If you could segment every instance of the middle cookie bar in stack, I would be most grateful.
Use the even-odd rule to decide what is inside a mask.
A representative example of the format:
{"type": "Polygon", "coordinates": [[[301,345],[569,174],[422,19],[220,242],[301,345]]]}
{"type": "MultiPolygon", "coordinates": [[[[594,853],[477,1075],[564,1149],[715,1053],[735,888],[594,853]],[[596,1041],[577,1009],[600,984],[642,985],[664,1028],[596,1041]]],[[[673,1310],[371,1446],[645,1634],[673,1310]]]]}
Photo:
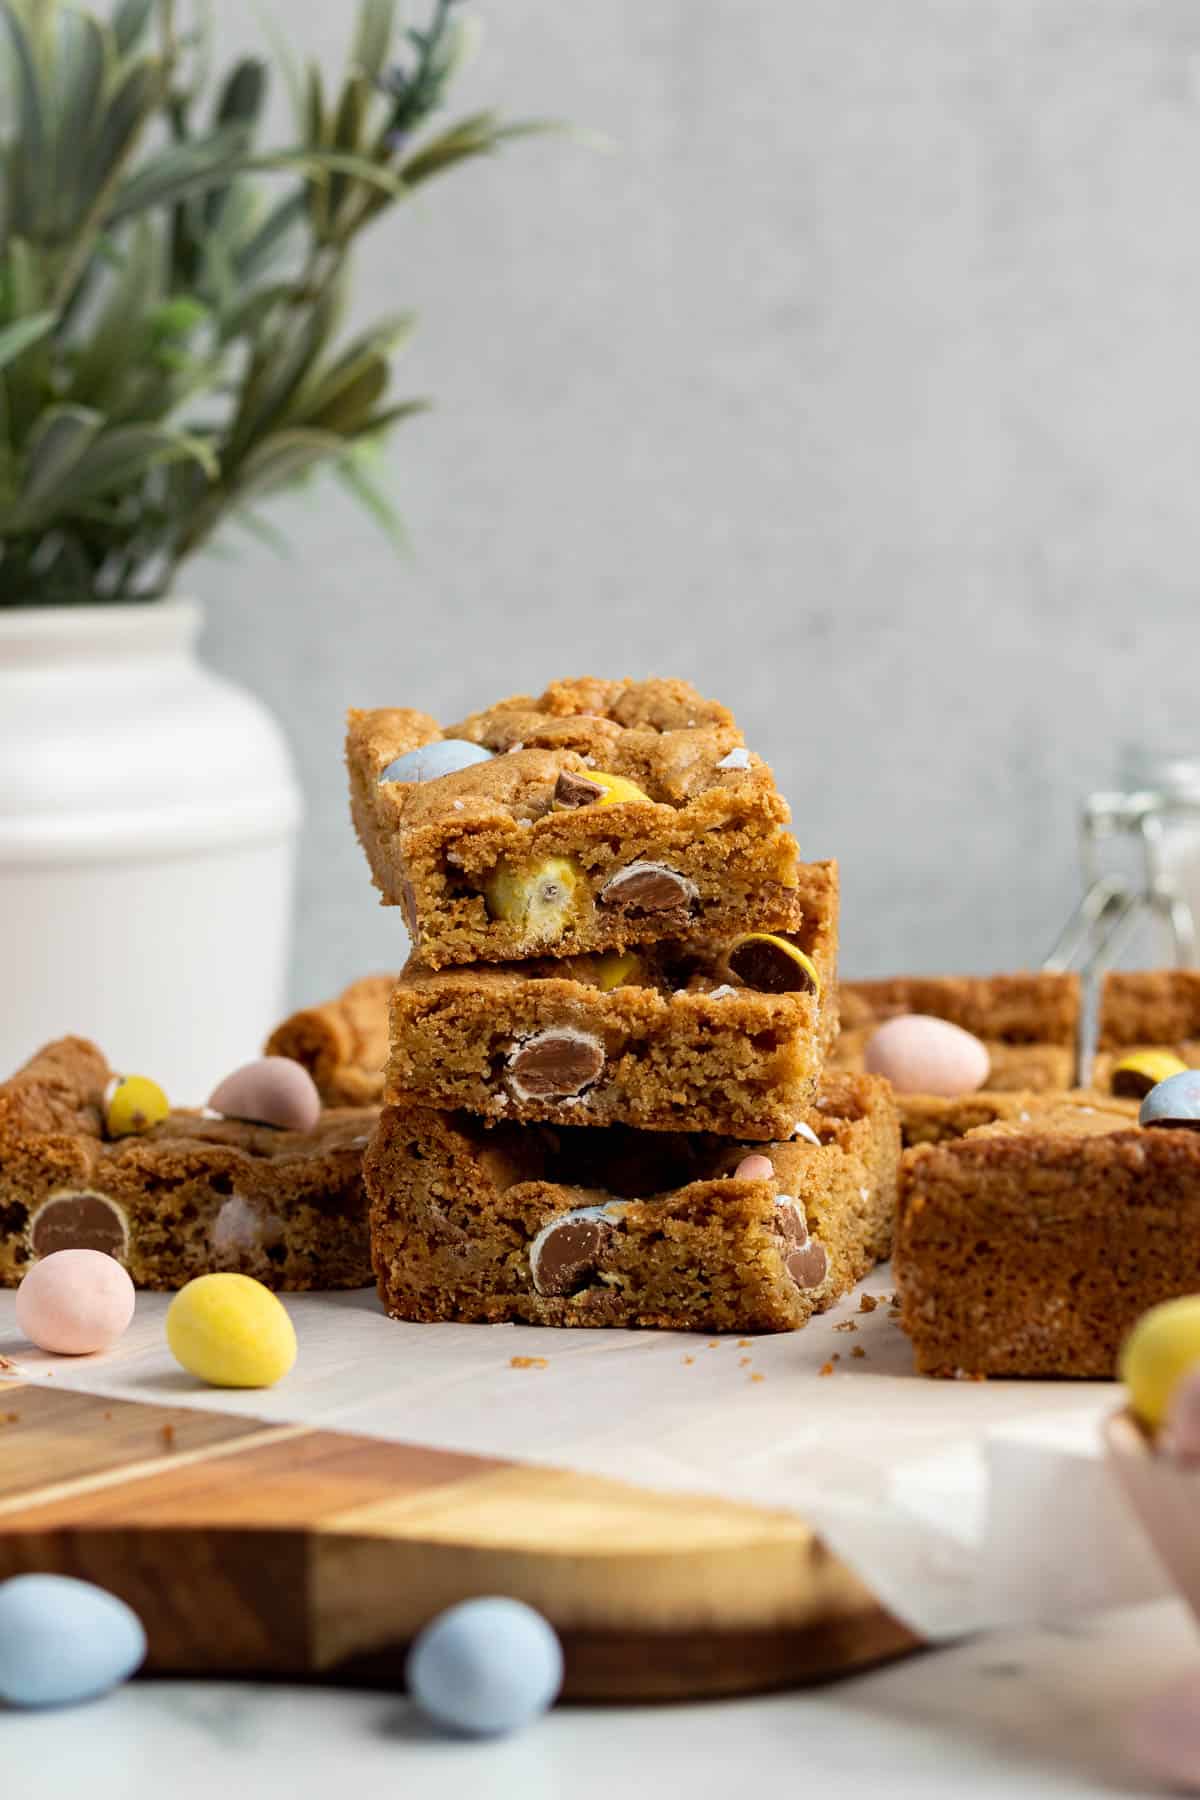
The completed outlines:
{"type": "Polygon", "coordinates": [[[845,1292],[890,1247],[899,1135],[887,1085],[865,1076],[823,1080],[824,1059],[837,1032],[837,866],[801,864],[769,768],[745,748],[731,715],[681,682],[558,682],[539,699],[513,699],[443,732],[424,715],[396,710],[352,715],[348,754],[355,821],[386,903],[402,904],[417,949],[392,995],[385,1109],[365,1162],[376,1271],[385,1305],[395,1317],[740,1330],[792,1329],[845,1292]]]}

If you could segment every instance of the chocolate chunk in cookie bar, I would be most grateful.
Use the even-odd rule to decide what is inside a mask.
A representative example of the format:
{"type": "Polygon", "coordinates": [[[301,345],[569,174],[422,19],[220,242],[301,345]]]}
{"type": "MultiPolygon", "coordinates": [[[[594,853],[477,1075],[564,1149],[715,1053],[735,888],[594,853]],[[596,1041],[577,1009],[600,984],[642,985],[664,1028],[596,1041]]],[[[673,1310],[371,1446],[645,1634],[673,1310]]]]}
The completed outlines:
{"type": "Polygon", "coordinates": [[[443,729],[424,713],[390,709],[350,713],[347,752],[354,822],[384,903],[401,907],[419,960],[430,968],[626,948],[668,937],[788,931],[801,924],[795,841],[785,828],[790,816],[767,765],[745,748],[731,713],[678,680],[606,681],[583,679],[555,683],[540,698],[516,697],[443,729]],[[483,747],[486,761],[415,754],[436,743],[483,747]]]}
{"type": "Polygon", "coordinates": [[[328,1109],[311,1132],[298,1132],[178,1110],[144,1133],[112,1139],[105,1132],[103,1099],[114,1077],[100,1051],[86,1039],[68,1038],[49,1044],[0,1088],[0,1285],[16,1285],[36,1260],[62,1248],[92,1248],[115,1256],[141,1287],[173,1289],[204,1273],[223,1270],[245,1273],[281,1290],[366,1286],[372,1278],[362,1173],[363,1150],[377,1115],[374,1108],[328,1109]]]}
{"type": "Polygon", "coordinates": [[[705,1133],[647,1133],[625,1129],[502,1124],[491,1128],[469,1113],[386,1106],[364,1162],[381,1300],[395,1318],[757,1332],[795,1329],[832,1304],[890,1250],[900,1138],[888,1084],[866,1076],[830,1078],[790,1141],[751,1146],[757,1154],[746,1177],[736,1177],[748,1147],[705,1133]]]}
{"type": "Polygon", "coordinates": [[[794,933],[738,935],[729,941],[667,939],[635,950],[431,971],[414,962],[406,969],[392,997],[387,1099],[398,1103],[467,1110],[494,1120],[553,1121],[574,1125],[624,1124],[650,1131],[698,1130],[749,1139],[786,1138],[816,1092],[826,1054],[838,1027],[836,973],[838,889],[836,864],[801,865],[797,874],[804,921],[794,933]]]}

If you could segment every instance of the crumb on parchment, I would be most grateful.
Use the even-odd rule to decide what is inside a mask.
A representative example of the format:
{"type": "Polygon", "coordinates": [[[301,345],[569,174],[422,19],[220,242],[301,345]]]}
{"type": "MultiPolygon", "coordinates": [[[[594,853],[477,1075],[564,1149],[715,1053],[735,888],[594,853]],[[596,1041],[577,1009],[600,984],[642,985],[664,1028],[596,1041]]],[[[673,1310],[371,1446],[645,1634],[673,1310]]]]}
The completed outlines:
{"type": "Polygon", "coordinates": [[[517,1369],[543,1369],[548,1367],[548,1359],[540,1356],[515,1356],[510,1359],[510,1367],[517,1369]]]}
{"type": "Polygon", "coordinates": [[[860,1297],[859,1308],[860,1313],[868,1314],[874,1312],[880,1304],[879,1299],[864,1292],[860,1297]]]}
{"type": "Polygon", "coordinates": [[[853,1358],[862,1359],[866,1358],[866,1351],[862,1346],[857,1345],[852,1348],[851,1354],[853,1358]]]}
{"type": "Polygon", "coordinates": [[[752,1360],[750,1356],[744,1356],[739,1358],[739,1367],[746,1367],[750,1365],[752,1360]]]}
{"type": "Polygon", "coordinates": [[[169,1421],[160,1426],[159,1435],[165,1449],[170,1449],[174,1447],[176,1435],[175,1428],[169,1421]]]}
{"type": "Polygon", "coordinates": [[[695,1361],[695,1357],[691,1355],[685,1355],[682,1359],[683,1365],[694,1365],[695,1361]]]}
{"type": "Polygon", "coordinates": [[[838,1323],[834,1326],[834,1330],[838,1332],[857,1332],[858,1327],[854,1319],[848,1319],[838,1323]]]}
{"type": "Polygon", "coordinates": [[[760,1383],[765,1380],[765,1376],[760,1373],[752,1373],[749,1379],[751,1383],[760,1383]]]}
{"type": "Polygon", "coordinates": [[[830,1376],[834,1373],[834,1366],[832,1361],[828,1361],[819,1368],[818,1374],[823,1377],[830,1376]]]}

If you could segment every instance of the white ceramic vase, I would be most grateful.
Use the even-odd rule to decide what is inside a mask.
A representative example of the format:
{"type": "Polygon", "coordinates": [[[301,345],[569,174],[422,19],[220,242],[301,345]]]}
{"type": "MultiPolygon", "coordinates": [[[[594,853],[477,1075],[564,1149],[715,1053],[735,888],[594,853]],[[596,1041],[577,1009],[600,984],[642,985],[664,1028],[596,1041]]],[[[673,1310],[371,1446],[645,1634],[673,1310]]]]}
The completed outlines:
{"type": "Polygon", "coordinates": [[[95,1039],[115,1068],[152,1075],[178,1104],[200,1103],[223,1074],[256,1053],[283,1010],[300,798],[283,733],[261,703],[204,668],[194,654],[200,611],[186,600],[0,610],[0,1075],[6,1075],[50,1038],[73,1032],[95,1039]]]}

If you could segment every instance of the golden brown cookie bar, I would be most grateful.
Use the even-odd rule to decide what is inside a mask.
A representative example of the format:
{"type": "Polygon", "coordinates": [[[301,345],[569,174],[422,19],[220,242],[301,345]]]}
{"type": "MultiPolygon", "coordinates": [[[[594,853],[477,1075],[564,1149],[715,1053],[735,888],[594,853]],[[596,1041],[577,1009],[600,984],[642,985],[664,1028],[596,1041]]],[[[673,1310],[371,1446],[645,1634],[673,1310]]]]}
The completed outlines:
{"type": "Polygon", "coordinates": [[[171,1289],[214,1269],[245,1273],[277,1289],[347,1288],[369,1284],[371,1271],[362,1168],[363,1150],[377,1114],[373,1108],[327,1110],[310,1134],[177,1111],[146,1135],[106,1139],[102,1100],[113,1073],[95,1044],[68,1037],[48,1045],[0,1088],[0,1285],[15,1285],[37,1258],[65,1248],[94,1248],[115,1256],[141,1287],[171,1289]]]}
{"type": "Polygon", "coordinates": [[[678,680],[608,681],[584,679],[554,683],[540,698],[516,697],[444,729],[419,712],[391,709],[350,713],[347,749],[353,819],[384,903],[401,906],[420,960],[430,968],[606,950],[695,934],[727,938],[751,930],[790,930],[800,925],[796,844],[785,828],[790,816],[767,765],[747,749],[729,711],[678,680]],[[495,753],[488,760],[424,782],[379,779],[401,754],[443,739],[465,740],[495,753]],[[641,794],[616,800],[591,774],[632,781],[641,794]]]}
{"type": "Polygon", "coordinates": [[[842,983],[841,1012],[844,1033],[869,1032],[888,1019],[911,1012],[944,1018],[991,1044],[1075,1046],[1079,1014],[1078,976],[1031,970],[987,976],[909,976],[842,983]]]}
{"type": "Polygon", "coordinates": [[[902,1161],[900,1212],[893,1266],[905,1329],[914,1343],[918,1368],[925,1373],[1112,1378],[1121,1339],[1144,1310],[1160,1301],[1195,1291],[1200,1277],[1200,1134],[1186,1129],[1138,1129],[1136,1102],[1097,1098],[1093,1106],[1062,1104],[1021,1121],[990,1125],[956,1141],[907,1150],[902,1161]]]}
{"type": "Polygon", "coordinates": [[[785,1143],[742,1145],[705,1134],[639,1133],[620,1127],[485,1126],[470,1114],[386,1107],[365,1161],[379,1293],[389,1314],[400,1319],[765,1332],[793,1329],[834,1302],[889,1251],[894,1211],[899,1135],[887,1084],[867,1077],[833,1079],[803,1123],[807,1134],[785,1143]],[[735,1180],[733,1172],[747,1152],[763,1152],[774,1168],[770,1177],[735,1180]]]}
{"type": "Polygon", "coordinates": [[[824,1057],[836,1032],[837,868],[825,862],[798,871],[805,923],[785,940],[802,950],[817,978],[818,990],[770,992],[757,988],[804,978],[775,941],[763,958],[731,967],[727,945],[699,940],[661,942],[636,951],[431,972],[414,963],[406,970],[392,997],[388,1100],[467,1110],[493,1119],[558,1121],[574,1125],[626,1124],[648,1130],[705,1130],[740,1138],[786,1138],[815,1095],[824,1057]]]}
{"type": "Polygon", "coordinates": [[[265,1047],[265,1053],[289,1057],[309,1069],[325,1106],[356,1106],[377,1104],[381,1100],[388,1049],[388,1003],[399,974],[375,974],[358,979],[333,1000],[297,1011],[275,1028],[265,1047]]]}

